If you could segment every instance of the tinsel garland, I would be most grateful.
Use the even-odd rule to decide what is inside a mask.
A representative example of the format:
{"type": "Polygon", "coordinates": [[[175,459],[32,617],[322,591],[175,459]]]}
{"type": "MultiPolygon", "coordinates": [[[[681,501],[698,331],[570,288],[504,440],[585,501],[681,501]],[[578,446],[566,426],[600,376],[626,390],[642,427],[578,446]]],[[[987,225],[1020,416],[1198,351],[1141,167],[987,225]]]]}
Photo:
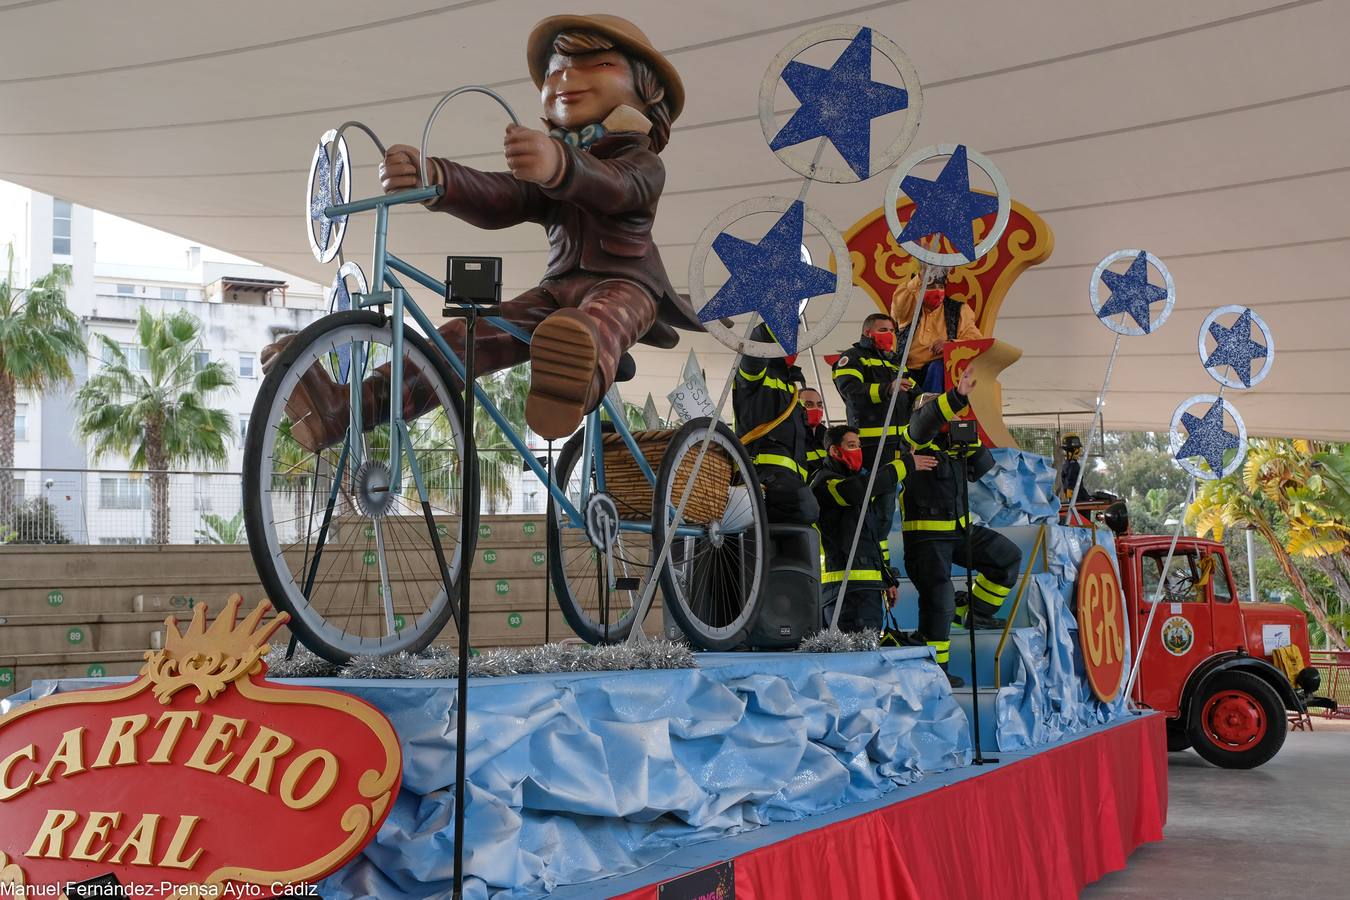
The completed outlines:
{"type": "Polygon", "coordinates": [[[799,652],[812,653],[864,652],[879,649],[879,634],[874,631],[844,632],[837,629],[828,629],[805,638],[799,647],[799,652]]]}
{"type": "MultiPolygon", "coordinates": [[[[470,677],[499,677],[527,674],[546,674],[572,672],[693,668],[697,665],[688,644],[658,638],[634,644],[625,643],[605,646],[555,643],[534,647],[492,649],[469,658],[470,677]]],[[[272,678],[338,677],[352,679],[450,679],[458,676],[458,659],[452,648],[433,646],[417,654],[402,652],[386,656],[357,656],[340,669],[301,646],[289,661],[281,651],[274,651],[267,659],[272,678]]]]}

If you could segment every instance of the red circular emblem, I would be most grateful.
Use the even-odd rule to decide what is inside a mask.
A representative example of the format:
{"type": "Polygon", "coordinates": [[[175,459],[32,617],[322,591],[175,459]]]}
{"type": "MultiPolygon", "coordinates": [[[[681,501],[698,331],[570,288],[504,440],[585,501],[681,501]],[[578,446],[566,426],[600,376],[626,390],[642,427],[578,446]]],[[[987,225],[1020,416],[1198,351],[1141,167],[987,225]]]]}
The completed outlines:
{"type": "Polygon", "coordinates": [[[1088,680],[1094,695],[1103,702],[1113,701],[1119,692],[1125,663],[1125,608],[1123,594],[1110,554],[1102,545],[1095,545],[1084,557],[1079,567],[1076,596],[1080,643],[1088,680]]]}

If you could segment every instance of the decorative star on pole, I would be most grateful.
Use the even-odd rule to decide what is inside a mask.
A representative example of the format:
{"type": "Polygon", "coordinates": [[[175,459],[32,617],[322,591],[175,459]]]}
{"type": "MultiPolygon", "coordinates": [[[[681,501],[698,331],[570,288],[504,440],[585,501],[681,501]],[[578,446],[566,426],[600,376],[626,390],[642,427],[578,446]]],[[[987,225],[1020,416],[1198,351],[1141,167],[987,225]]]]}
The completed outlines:
{"type": "Polygon", "coordinates": [[[902,179],[901,188],[914,202],[913,213],[897,239],[899,243],[915,241],[932,234],[941,234],[969,261],[976,259],[973,220],[998,212],[998,198],[970,190],[967,151],[965,145],[958,145],[936,180],[930,181],[911,175],[902,179]]]}
{"type": "Polygon", "coordinates": [[[1251,339],[1252,315],[1251,309],[1244,309],[1232,327],[1226,329],[1216,321],[1209,324],[1209,332],[1216,342],[1216,347],[1203,363],[1206,370],[1225,365],[1231,366],[1244,385],[1250,389],[1252,381],[1252,360],[1267,358],[1268,347],[1251,339]]]}
{"type": "Polygon", "coordinates": [[[1122,313],[1128,314],[1145,334],[1151,333],[1152,321],[1150,305],[1167,299],[1167,290],[1150,284],[1148,280],[1147,252],[1141,251],[1124,274],[1119,274],[1106,270],[1101,273],[1101,279],[1112,291],[1110,298],[1105,302],[1097,313],[1099,319],[1122,313]]]}
{"type": "Polygon", "coordinates": [[[770,143],[770,149],[776,151],[818,137],[828,138],[860,180],[868,178],[870,173],[871,119],[908,107],[908,91],[871,80],[872,31],[868,28],[862,28],[830,68],[825,69],[793,61],[784,67],[782,79],[802,104],[770,143]]]}
{"type": "Polygon", "coordinates": [[[1175,458],[1180,460],[1195,456],[1202,456],[1216,476],[1222,475],[1224,467],[1224,453],[1228,450],[1237,450],[1240,445],[1239,437],[1224,430],[1224,400],[1216,399],[1202,419],[1183,412],[1181,423],[1187,433],[1186,439],[1176,453],[1175,458]]]}
{"type": "Polygon", "coordinates": [[[345,202],[342,192],[341,183],[344,171],[344,162],[340,155],[336,160],[336,174],[330,177],[329,155],[326,151],[319,153],[315,177],[317,184],[311,198],[310,209],[311,219],[319,223],[318,245],[321,251],[327,249],[333,225],[338,220],[330,219],[323,212],[329,206],[345,202]]]}
{"type": "Polygon", "coordinates": [[[713,242],[713,249],[731,275],[699,312],[700,321],[707,322],[748,312],[758,312],[787,354],[795,354],[799,322],[799,304],[803,299],[836,292],[836,274],[802,261],[800,251],[804,228],[804,203],[796,200],[756,245],[722,232],[713,242]]]}

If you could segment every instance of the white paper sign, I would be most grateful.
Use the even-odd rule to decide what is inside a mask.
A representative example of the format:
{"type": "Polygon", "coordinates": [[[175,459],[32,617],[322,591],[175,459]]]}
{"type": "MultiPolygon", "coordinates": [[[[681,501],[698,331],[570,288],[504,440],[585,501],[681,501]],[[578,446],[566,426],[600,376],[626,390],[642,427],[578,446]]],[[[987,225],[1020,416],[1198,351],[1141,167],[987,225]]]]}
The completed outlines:
{"type": "Polygon", "coordinates": [[[698,381],[703,381],[703,373],[702,368],[694,351],[691,349],[685,363],[681,378],[683,382],[698,381]]]}
{"type": "Polygon", "coordinates": [[[646,398],[643,409],[643,417],[646,428],[651,429],[660,429],[662,425],[659,414],[652,395],[649,393],[646,398]]]}
{"type": "Polygon", "coordinates": [[[1290,645],[1291,641],[1290,624],[1262,624],[1262,641],[1264,650],[1268,654],[1277,648],[1290,645]]]}
{"type": "Polygon", "coordinates": [[[712,417],[715,412],[715,405],[711,399],[706,385],[701,377],[695,380],[687,381],[679,386],[668,395],[668,399],[672,405],[676,414],[681,422],[700,417],[712,417]]]}

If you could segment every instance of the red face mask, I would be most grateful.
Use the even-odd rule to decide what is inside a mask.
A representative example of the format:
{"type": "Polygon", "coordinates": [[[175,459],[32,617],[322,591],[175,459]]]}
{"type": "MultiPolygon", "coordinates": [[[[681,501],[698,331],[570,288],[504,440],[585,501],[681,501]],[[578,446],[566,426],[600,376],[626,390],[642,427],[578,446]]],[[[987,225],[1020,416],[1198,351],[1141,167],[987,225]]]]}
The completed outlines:
{"type": "Polygon", "coordinates": [[[794,366],[798,355],[794,353],[783,357],[785,364],[789,367],[794,366]]]}
{"type": "Polygon", "coordinates": [[[895,332],[874,332],[871,336],[875,346],[880,350],[884,352],[890,352],[894,350],[895,346],[895,332]]]}
{"type": "Polygon", "coordinates": [[[944,291],[939,289],[930,289],[925,292],[923,298],[923,305],[926,310],[933,310],[940,306],[945,296],[944,291]]]}
{"type": "Polygon", "coordinates": [[[839,448],[839,458],[851,471],[855,472],[860,471],[863,463],[863,452],[861,448],[847,449],[839,448]]]}
{"type": "Polygon", "coordinates": [[[822,423],[824,416],[824,409],[814,408],[805,410],[806,421],[809,427],[814,428],[818,426],[822,423]]]}

